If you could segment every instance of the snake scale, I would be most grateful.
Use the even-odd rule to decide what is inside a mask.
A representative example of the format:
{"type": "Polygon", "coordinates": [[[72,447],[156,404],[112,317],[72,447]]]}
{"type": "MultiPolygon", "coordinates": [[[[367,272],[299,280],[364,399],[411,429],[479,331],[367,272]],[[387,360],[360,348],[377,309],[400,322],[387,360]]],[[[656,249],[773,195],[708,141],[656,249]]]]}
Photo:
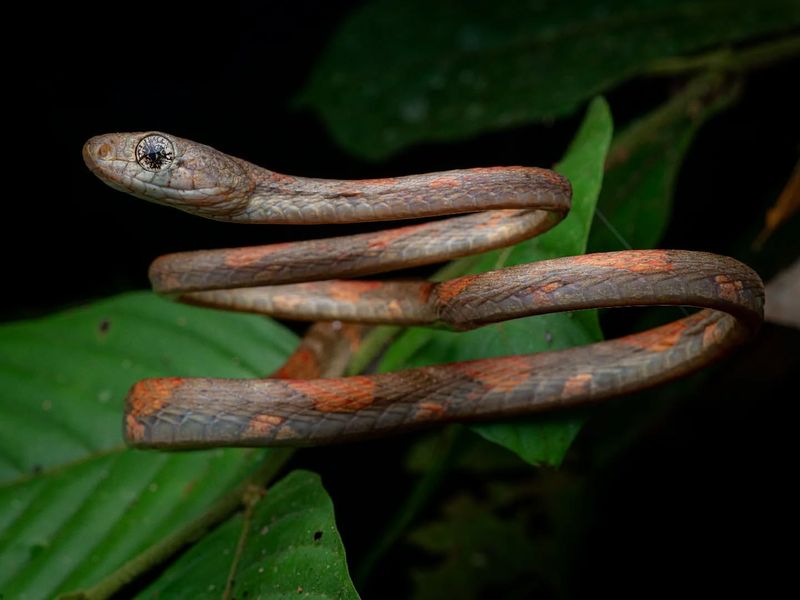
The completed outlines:
{"type": "Polygon", "coordinates": [[[88,140],[83,149],[84,160],[93,173],[113,188],[210,219],[241,223],[331,224],[455,215],[445,219],[364,234],[246,248],[186,252],[159,257],[149,271],[155,291],[192,304],[326,323],[310,330],[325,333],[331,345],[319,347],[311,335],[274,377],[261,379],[160,378],[135,383],[126,400],[125,437],[137,447],[186,448],[217,446],[315,445],[380,435],[440,422],[503,418],[592,402],[653,386],[698,369],[720,358],[756,332],[763,318],[764,287],[757,274],[737,260],[704,252],[673,250],[636,250],[574,256],[521,265],[440,282],[358,280],[353,277],[439,262],[513,244],[551,229],[570,211],[570,182],[551,170],[528,167],[477,168],[382,179],[349,181],[305,178],[278,174],[198,143],[159,132],[105,134],[88,140]],[[336,354],[352,332],[344,323],[422,325],[464,330],[523,316],[593,308],[647,305],[688,305],[702,309],[667,325],[612,340],[565,350],[432,366],[376,375],[329,377],[312,365],[320,351],[336,354]]]}

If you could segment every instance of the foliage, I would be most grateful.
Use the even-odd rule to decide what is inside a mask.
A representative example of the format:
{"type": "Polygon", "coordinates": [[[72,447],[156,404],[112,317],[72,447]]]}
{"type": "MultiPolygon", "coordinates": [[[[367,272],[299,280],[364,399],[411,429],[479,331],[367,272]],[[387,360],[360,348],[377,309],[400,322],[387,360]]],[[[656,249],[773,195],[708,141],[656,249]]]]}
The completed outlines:
{"type": "Polygon", "coordinates": [[[620,0],[559,2],[555,0],[495,2],[488,0],[426,2],[422,0],[382,0],[368,4],[342,25],[318,65],[301,100],[322,113],[337,140],[348,149],[369,158],[381,158],[411,144],[430,140],[445,141],[463,138],[487,130],[567,116],[594,95],[640,73],[658,59],[699,51],[717,44],[730,43],[797,24],[800,10],[791,0],[768,0],[759,4],[713,0],[620,0]],[[417,27],[420,18],[427,26],[417,27]]]}
{"type": "Polygon", "coordinates": [[[204,538],[170,567],[155,583],[140,594],[140,598],[217,598],[228,583],[236,597],[280,598],[309,595],[319,598],[344,599],[359,598],[349,581],[343,547],[334,523],[332,504],[315,473],[293,471],[262,496],[258,491],[245,512],[231,519],[204,538]]]}
{"type": "MultiPolygon", "coordinates": [[[[70,593],[85,598],[107,597],[126,585],[141,597],[356,597],[328,495],[316,474],[296,470],[269,486],[291,454],[286,451],[234,449],[173,453],[132,451],[121,443],[120,418],[125,392],[135,380],[150,376],[261,377],[278,367],[298,343],[295,334],[272,320],[187,307],[135,291],[40,319],[0,325],[0,597],[37,599],[70,593]]],[[[571,179],[575,191],[573,212],[559,227],[536,239],[447,268],[465,272],[596,250],[656,246],[669,225],[675,182],[697,131],[710,117],[736,103],[746,72],[798,52],[798,39],[779,35],[800,25],[800,5],[792,0],[736,1],[601,0],[488,2],[376,0],[365,4],[340,24],[310,75],[298,103],[317,112],[342,148],[373,161],[426,144],[441,144],[586,113],[557,169],[571,179]],[[617,91],[642,73],[674,79],[649,113],[620,121],[613,139],[609,105],[596,94],[617,91]]],[[[546,572],[549,538],[534,539],[538,517],[522,506],[542,492],[529,489],[531,476],[553,483],[553,470],[532,470],[531,464],[559,465],[581,425],[575,414],[516,423],[486,424],[473,428],[511,453],[466,432],[447,442],[445,453],[426,452],[426,439],[411,447],[408,471],[419,482],[365,559],[364,582],[386,552],[403,541],[425,552],[434,566],[407,567],[415,597],[478,596],[486,590],[509,589],[519,596],[560,587],[546,572]],[[510,488],[487,483],[479,494],[461,491],[449,495],[435,516],[419,514],[448,474],[468,464],[473,478],[514,470],[518,477],[510,488]],[[531,561],[540,580],[526,580],[531,561]]],[[[600,339],[596,313],[529,318],[460,335],[412,328],[400,334],[380,359],[380,369],[568,347],[600,339]]]]}

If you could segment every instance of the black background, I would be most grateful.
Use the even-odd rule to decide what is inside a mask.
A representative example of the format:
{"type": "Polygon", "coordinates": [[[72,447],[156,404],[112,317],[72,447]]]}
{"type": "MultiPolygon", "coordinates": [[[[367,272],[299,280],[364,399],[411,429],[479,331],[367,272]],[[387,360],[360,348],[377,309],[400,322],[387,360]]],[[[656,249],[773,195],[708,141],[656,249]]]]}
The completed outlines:
{"type": "MultiPolygon", "coordinates": [[[[161,130],[202,142],[280,172],[318,177],[357,178],[500,164],[551,164],[560,158],[580,118],[491,134],[457,144],[415,147],[383,164],[361,162],[337,147],[316,115],[292,109],[291,103],[336,27],[356,3],[304,1],[258,7],[231,3],[211,9],[175,7],[143,4],[89,11],[27,16],[22,24],[36,35],[17,48],[11,65],[23,72],[8,88],[3,231],[4,281],[0,319],[33,317],[123,291],[147,287],[146,270],[152,258],[169,251],[243,245],[322,236],[329,232],[299,227],[249,227],[208,222],[116,193],[95,179],[83,165],[79,149],[89,136],[111,131],[161,130]]],[[[674,407],[648,423],[616,461],[599,472],[591,468],[594,443],[620,433],[628,399],[597,410],[567,460],[566,472],[590,483],[580,538],[563,541],[571,553],[563,568],[570,596],[592,597],[607,593],[638,595],[750,592],[767,595],[788,581],[790,558],[776,544],[784,535],[797,499],[789,490],[796,475],[790,409],[796,390],[800,333],[768,324],[757,342],[717,368],[692,393],[673,387],[674,407]]],[[[758,253],[748,247],[798,159],[797,61],[751,74],[739,104],[704,126],[688,156],[678,183],[672,223],[662,247],[710,250],[744,259],[767,279],[800,254],[797,216],[758,253]]],[[[293,465],[319,470],[334,501],[349,560],[354,565],[401,501],[412,480],[400,466],[412,437],[303,452],[293,465]]],[[[680,81],[635,80],[607,94],[618,127],[657,105],[680,81]]],[[[408,566],[433,560],[400,547],[391,552],[363,595],[367,597],[403,597],[408,591],[408,566]]],[[[460,487],[480,484],[454,474],[423,516],[436,517],[436,503],[460,487]]]]}

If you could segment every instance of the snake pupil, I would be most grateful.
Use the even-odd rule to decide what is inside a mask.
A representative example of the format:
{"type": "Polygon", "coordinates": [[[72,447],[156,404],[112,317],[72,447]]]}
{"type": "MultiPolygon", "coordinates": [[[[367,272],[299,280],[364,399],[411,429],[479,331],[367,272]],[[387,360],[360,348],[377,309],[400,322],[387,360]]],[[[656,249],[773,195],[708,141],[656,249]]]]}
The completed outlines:
{"type": "Polygon", "coordinates": [[[166,138],[160,135],[149,135],[142,139],[138,144],[136,148],[136,159],[139,165],[149,171],[159,171],[169,166],[173,160],[174,154],[172,143],[166,138]]]}

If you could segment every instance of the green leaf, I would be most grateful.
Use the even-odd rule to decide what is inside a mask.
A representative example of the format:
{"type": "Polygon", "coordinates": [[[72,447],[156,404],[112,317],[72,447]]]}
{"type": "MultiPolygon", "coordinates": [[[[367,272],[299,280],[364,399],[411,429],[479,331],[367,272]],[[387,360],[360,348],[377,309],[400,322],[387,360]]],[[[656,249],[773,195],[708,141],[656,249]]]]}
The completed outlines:
{"type": "Polygon", "coordinates": [[[299,100],[320,113],[340,145],[364,158],[379,159],[417,142],[462,139],[487,131],[572,114],[587,100],[640,72],[653,61],[791,28],[800,24],[800,4],[793,0],[765,0],[755,3],[745,0],[532,0],[469,0],[430,2],[426,0],[382,0],[366,3],[346,20],[330,42],[299,100]]]}
{"type": "Polygon", "coordinates": [[[200,309],[172,303],[148,293],[132,293],[40,319],[0,326],[0,589],[6,598],[43,598],[93,585],[162,538],[197,519],[232,486],[243,480],[268,453],[254,450],[220,450],[174,454],[128,450],[121,438],[123,399],[130,385],[140,378],[165,375],[188,376],[252,377],[265,375],[282,363],[297,343],[294,335],[274,322],[262,318],[200,309]]]}
{"type": "Polygon", "coordinates": [[[667,102],[631,124],[615,137],[609,153],[603,187],[598,204],[599,221],[593,225],[588,244],[591,251],[619,250],[626,247],[641,248],[654,248],[668,226],[671,211],[673,191],[684,157],[697,131],[711,117],[734,101],[739,91],[738,80],[730,80],[721,74],[713,72],[698,77],[667,102]]]}
{"type": "Polygon", "coordinates": [[[349,578],[344,548],[335,526],[333,506],[317,475],[304,471],[294,471],[269,489],[250,515],[238,514],[194,546],[167,569],[159,579],[137,597],[150,598],[220,599],[229,577],[233,580],[230,597],[272,599],[309,597],[338,599],[359,598],[349,578]]]}
{"type": "MultiPolygon", "coordinates": [[[[387,352],[380,366],[383,371],[447,362],[560,349],[597,341],[601,337],[595,310],[577,313],[553,314],[501,323],[465,333],[460,333],[412,328],[403,333],[387,352]]],[[[567,255],[578,255],[584,252],[597,198],[602,184],[604,163],[612,132],[611,116],[605,100],[597,99],[591,105],[580,129],[564,158],[555,169],[570,179],[573,186],[573,208],[565,220],[551,231],[509,249],[487,253],[471,264],[471,271],[476,272],[567,255]]],[[[530,463],[559,464],[581,424],[574,416],[550,416],[530,421],[474,426],[484,436],[513,450],[530,463]]]]}

